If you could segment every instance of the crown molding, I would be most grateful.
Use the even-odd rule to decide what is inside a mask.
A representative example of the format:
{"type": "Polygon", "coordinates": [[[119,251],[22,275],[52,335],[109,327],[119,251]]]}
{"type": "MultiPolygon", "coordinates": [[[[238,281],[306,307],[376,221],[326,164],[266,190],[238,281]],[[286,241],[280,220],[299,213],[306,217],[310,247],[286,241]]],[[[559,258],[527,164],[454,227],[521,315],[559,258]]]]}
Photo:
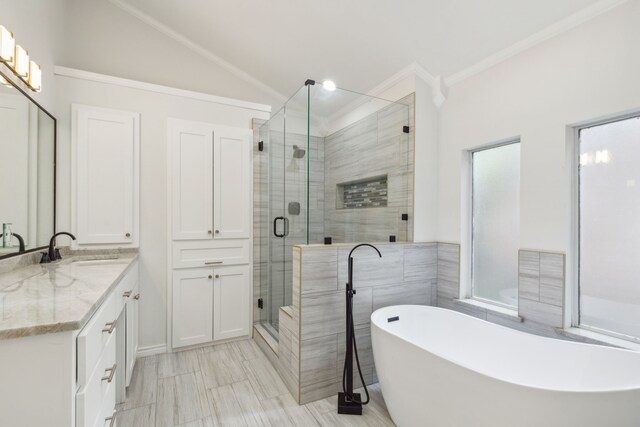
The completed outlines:
{"type": "Polygon", "coordinates": [[[629,0],[602,0],[573,14],[514,44],[489,56],[469,67],[453,74],[445,78],[445,85],[450,87],[498,64],[543,42],[560,34],[570,30],[603,14],[610,10],[627,2],[629,0]]]}
{"type": "Polygon", "coordinates": [[[122,10],[146,24],[181,44],[195,53],[209,60],[242,80],[260,89],[281,102],[285,102],[288,98],[273,88],[215,54],[206,48],[195,42],[179,32],[162,23],[144,12],[123,0],[108,0],[113,4],[122,10]]]}
{"type": "Polygon", "coordinates": [[[271,112],[271,106],[269,105],[255,103],[198,92],[133,80],[76,69],[59,66],[54,66],[54,75],[108,84],[162,94],[187,98],[229,106],[247,109],[264,112],[271,112]]]}

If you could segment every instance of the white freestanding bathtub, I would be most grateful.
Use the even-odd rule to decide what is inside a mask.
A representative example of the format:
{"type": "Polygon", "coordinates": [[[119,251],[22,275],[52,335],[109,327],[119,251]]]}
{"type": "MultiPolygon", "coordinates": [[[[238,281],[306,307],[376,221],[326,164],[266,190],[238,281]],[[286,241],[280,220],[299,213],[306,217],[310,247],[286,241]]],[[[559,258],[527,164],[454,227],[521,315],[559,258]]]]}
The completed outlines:
{"type": "Polygon", "coordinates": [[[386,307],[375,311],[370,318],[374,360],[383,396],[392,419],[400,427],[422,426],[517,427],[531,426],[546,427],[592,426],[597,427],[640,426],[640,353],[625,350],[540,337],[497,325],[457,312],[436,307],[407,305],[386,307]],[[399,320],[388,321],[396,316],[399,320]]]}

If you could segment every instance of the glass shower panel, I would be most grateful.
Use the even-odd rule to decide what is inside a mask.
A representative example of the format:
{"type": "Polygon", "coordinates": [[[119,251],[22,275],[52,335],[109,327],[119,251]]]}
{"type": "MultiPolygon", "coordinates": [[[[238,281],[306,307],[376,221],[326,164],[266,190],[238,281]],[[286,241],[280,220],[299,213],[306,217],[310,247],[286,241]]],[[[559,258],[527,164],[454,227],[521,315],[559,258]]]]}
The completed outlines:
{"type": "Polygon", "coordinates": [[[284,280],[283,295],[283,306],[291,305],[292,289],[292,254],[294,245],[308,243],[307,228],[308,201],[307,194],[309,152],[307,133],[308,123],[307,95],[308,87],[304,86],[289,99],[285,107],[285,126],[283,174],[283,200],[284,222],[286,227],[283,239],[284,254],[283,273],[284,280]]]}
{"type": "MultiPolygon", "coordinates": [[[[406,241],[411,239],[409,226],[413,211],[413,148],[409,138],[412,125],[412,98],[395,102],[360,94],[339,88],[331,92],[316,84],[312,89],[310,112],[311,122],[319,125],[319,134],[323,135],[321,158],[323,171],[324,191],[310,194],[321,194],[323,209],[311,210],[311,225],[320,215],[325,237],[331,237],[333,243],[406,241]]],[[[322,243],[322,238],[313,238],[312,243],[322,243]]]]}
{"type": "Polygon", "coordinates": [[[264,152],[257,159],[260,187],[258,198],[260,217],[260,292],[263,303],[260,321],[277,340],[279,308],[291,304],[292,286],[292,249],[294,245],[322,243],[327,236],[335,243],[406,241],[412,240],[413,192],[413,95],[396,102],[368,96],[341,89],[328,91],[321,84],[302,86],[270,120],[259,129],[258,136],[264,143],[264,152]]]}
{"type": "Polygon", "coordinates": [[[263,308],[261,312],[261,322],[273,334],[277,334],[278,322],[278,309],[284,302],[284,243],[283,239],[284,231],[284,178],[283,174],[285,127],[285,112],[283,108],[274,115],[261,129],[261,135],[268,158],[266,182],[267,194],[265,198],[267,203],[266,214],[262,224],[262,238],[261,258],[267,262],[261,269],[261,296],[263,300],[263,308]]]}

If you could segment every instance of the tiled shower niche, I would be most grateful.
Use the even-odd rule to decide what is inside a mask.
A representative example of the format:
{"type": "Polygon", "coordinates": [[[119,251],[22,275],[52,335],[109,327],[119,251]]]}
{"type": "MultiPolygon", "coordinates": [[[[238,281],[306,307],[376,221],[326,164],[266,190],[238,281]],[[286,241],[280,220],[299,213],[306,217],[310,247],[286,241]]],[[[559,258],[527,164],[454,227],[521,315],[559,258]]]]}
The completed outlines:
{"type": "Polygon", "coordinates": [[[369,208],[376,207],[383,207],[387,206],[388,196],[387,181],[387,175],[345,183],[337,184],[337,209],[369,208]]]}

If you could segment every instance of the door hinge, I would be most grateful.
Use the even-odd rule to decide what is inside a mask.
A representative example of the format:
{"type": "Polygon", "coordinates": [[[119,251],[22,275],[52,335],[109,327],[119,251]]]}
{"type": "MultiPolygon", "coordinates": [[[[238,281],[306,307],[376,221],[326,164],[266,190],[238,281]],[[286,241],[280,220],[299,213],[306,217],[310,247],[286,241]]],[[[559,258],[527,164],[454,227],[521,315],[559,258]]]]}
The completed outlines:
{"type": "Polygon", "coordinates": [[[258,151],[262,152],[264,149],[264,141],[259,141],[258,144],[258,151]]]}
{"type": "Polygon", "coordinates": [[[264,299],[260,298],[258,300],[258,308],[263,309],[263,300],[264,299]]]}
{"type": "Polygon", "coordinates": [[[410,131],[410,130],[409,126],[403,126],[403,132],[405,133],[409,133],[410,131]]]}

